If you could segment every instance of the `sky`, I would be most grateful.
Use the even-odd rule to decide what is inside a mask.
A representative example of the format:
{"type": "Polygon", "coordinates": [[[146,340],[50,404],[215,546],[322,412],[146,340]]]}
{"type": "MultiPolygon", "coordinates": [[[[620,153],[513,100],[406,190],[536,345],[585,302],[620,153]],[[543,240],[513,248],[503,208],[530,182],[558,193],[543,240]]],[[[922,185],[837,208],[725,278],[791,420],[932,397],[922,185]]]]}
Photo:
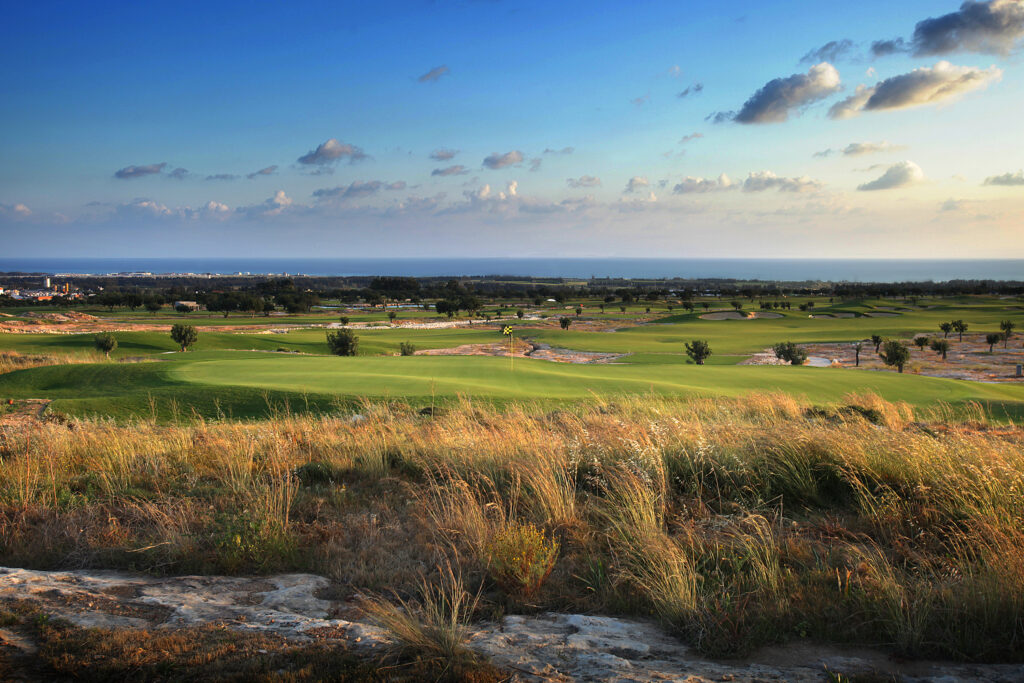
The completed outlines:
{"type": "Polygon", "coordinates": [[[522,2],[480,0],[417,2],[52,2],[8,3],[0,30],[0,244],[8,256],[573,257],[1023,258],[1024,249],[1024,0],[807,2],[522,2]]]}

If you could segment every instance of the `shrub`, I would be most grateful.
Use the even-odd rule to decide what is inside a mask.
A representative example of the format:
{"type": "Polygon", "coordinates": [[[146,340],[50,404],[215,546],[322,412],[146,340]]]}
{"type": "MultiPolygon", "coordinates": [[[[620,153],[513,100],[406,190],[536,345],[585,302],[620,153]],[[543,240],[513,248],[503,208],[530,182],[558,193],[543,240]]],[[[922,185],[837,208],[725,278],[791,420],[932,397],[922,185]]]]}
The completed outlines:
{"type": "Polygon", "coordinates": [[[401,356],[411,356],[415,354],[416,350],[415,345],[410,342],[406,341],[407,342],[401,342],[399,346],[399,351],[401,356]]]}
{"type": "Polygon", "coordinates": [[[504,529],[495,534],[487,544],[485,550],[488,557],[490,571],[494,579],[508,594],[528,600],[535,595],[551,573],[558,555],[559,545],[554,539],[549,539],[544,532],[533,525],[514,522],[504,529]]]}
{"type": "Polygon", "coordinates": [[[339,317],[339,321],[341,325],[347,326],[349,324],[350,320],[349,316],[343,315],[339,317]]]}
{"type": "Polygon", "coordinates": [[[358,338],[352,330],[344,329],[336,331],[328,332],[326,338],[329,349],[332,354],[340,356],[356,356],[358,349],[358,338]]]}
{"type": "Polygon", "coordinates": [[[807,352],[791,342],[782,342],[773,347],[776,357],[781,360],[789,362],[793,365],[801,365],[807,360],[807,352]]]}

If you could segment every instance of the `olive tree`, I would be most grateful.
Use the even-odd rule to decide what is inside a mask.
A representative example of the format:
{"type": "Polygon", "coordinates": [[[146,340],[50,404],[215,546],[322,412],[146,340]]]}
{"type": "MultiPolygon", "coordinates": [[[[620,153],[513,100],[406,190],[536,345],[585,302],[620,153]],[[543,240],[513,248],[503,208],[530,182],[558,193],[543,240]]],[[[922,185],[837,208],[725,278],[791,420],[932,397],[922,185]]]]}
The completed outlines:
{"type": "Polygon", "coordinates": [[[703,365],[705,360],[713,354],[709,343],[705,340],[694,340],[685,344],[685,349],[688,356],[698,365],[703,365]]]}
{"type": "Polygon", "coordinates": [[[96,349],[104,353],[107,358],[109,358],[111,352],[117,348],[117,340],[111,333],[100,333],[94,339],[94,344],[96,349]]]}
{"type": "Polygon", "coordinates": [[[913,339],[913,343],[922,351],[927,347],[929,343],[929,338],[925,336],[917,336],[913,339]]]}
{"type": "Polygon", "coordinates": [[[871,335],[871,342],[874,344],[876,353],[879,352],[879,348],[883,341],[883,338],[879,335],[871,335]]]}
{"type": "Polygon", "coordinates": [[[899,373],[903,372],[905,364],[910,358],[910,352],[906,345],[897,340],[890,340],[885,342],[880,355],[885,365],[897,367],[899,373]]]}
{"type": "Polygon", "coordinates": [[[559,320],[560,325],[562,330],[568,330],[572,323],[572,319],[566,316],[562,316],[559,320]]]}
{"type": "Polygon", "coordinates": [[[941,356],[943,360],[946,360],[949,348],[949,342],[945,339],[935,339],[930,342],[930,348],[935,352],[941,356]]]}
{"type": "Polygon", "coordinates": [[[990,346],[989,352],[992,353],[994,345],[1003,339],[1004,335],[1001,333],[987,333],[985,339],[986,343],[990,346]]]}
{"type": "Polygon", "coordinates": [[[191,325],[178,323],[172,327],[170,335],[173,341],[179,345],[182,352],[186,352],[190,346],[194,345],[198,339],[198,333],[195,327],[191,325]]]}
{"type": "Polygon", "coordinates": [[[795,366],[803,364],[807,360],[807,355],[806,351],[802,349],[792,342],[783,342],[778,344],[774,345],[773,349],[777,358],[781,360],[786,361],[795,366]]]}
{"type": "Polygon", "coordinates": [[[961,320],[956,320],[952,322],[952,329],[959,333],[959,341],[962,342],[962,338],[964,333],[968,330],[969,325],[965,321],[961,320]]]}
{"type": "Polygon", "coordinates": [[[945,338],[947,338],[949,333],[953,330],[953,324],[950,322],[944,322],[939,324],[939,328],[943,333],[945,338]]]}

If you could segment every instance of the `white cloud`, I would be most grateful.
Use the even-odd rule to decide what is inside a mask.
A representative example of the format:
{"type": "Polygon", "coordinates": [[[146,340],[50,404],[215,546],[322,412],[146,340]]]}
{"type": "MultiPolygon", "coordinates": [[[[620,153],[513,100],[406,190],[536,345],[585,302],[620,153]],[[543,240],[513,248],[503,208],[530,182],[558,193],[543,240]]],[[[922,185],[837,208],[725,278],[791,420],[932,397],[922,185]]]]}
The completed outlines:
{"type": "Polygon", "coordinates": [[[368,158],[362,149],[354,145],[340,142],[336,138],[332,138],[317,146],[317,148],[298,158],[298,163],[306,165],[316,165],[323,166],[337,163],[343,159],[348,159],[350,163],[368,158]]]}
{"type": "Polygon", "coordinates": [[[567,185],[572,188],[579,188],[596,187],[602,184],[599,177],[587,175],[583,175],[576,179],[570,178],[566,180],[567,185]]]}
{"type": "Polygon", "coordinates": [[[889,167],[882,176],[873,181],[860,185],[857,189],[861,191],[871,191],[891,189],[913,185],[923,181],[925,176],[921,168],[912,161],[903,161],[889,167]]]}
{"type": "Polygon", "coordinates": [[[1019,171],[1015,173],[1007,173],[1000,175],[987,177],[983,183],[984,185],[997,186],[1024,186],[1024,171],[1019,171]]]}
{"type": "Polygon", "coordinates": [[[142,177],[149,175],[159,174],[167,164],[163,161],[162,163],[137,166],[133,165],[122,168],[116,171],[114,176],[119,179],[132,179],[142,177]]]}
{"type": "Polygon", "coordinates": [[[514,150],[503,154],[495,153],[488,155],[483,161],[483,165],[490,169],[495,170],[517,164],[522,163],[524,159],[522,152],[514,150]]]}
{"type": "Polygon", "coordinates": [[[685,177],[682,181],[674,186],[673,191],[676,194],[693,194],[713,192],[735,189],[737,187],[729,177],[724,173],[715,179],[689,176],[685,177]]]}
{"type": "Polygon", "coordinates": [[[437,161],[445,161],[450,160],[456,156],[459,152],[458,150],[443,148],[436,149],[429,155],[430,159],[437,161]]]}
{"type": "Polygon", "coordinates": [[[463,175],[469,172],[463,165],[453,165],[448,167],[434,169],[431,173],[432,176],[444,176],[463,175]]]}
{"type": "Polygon", "coordinates": [[[634,193],[640,190],[646,190],[650,184],[648,178],[644,176],[635,176],[630,178],[623,193],[634,193]]]}
{"type": "Polygon", "coordinates": [[[798,177],[781,177],[770,171],[751,172],[744,182],[742,188],[744,192],[761,192],[771,189],[775,189],[781,192],[810,192],[817,191],[822,187],[822,183],[806,176],[798,177]]]}
{"type": "Polygon", "coordinates": [[[953,65],[945,61],[940,61],[930,68],[924,67],[886,79],[873,87],[858,86],[856,93],[834,105],[828,113],[832,119],[844,119],[853,117],[864,111],[911,108],[918,106],[939,104],[971,91],[983,88],[1001,79],[1002,71],[994,66],[985,69],[953,65]]]}
{"type": "Polygon", "coordinates": [[[721,114],[715,120],[733,120],[739,123],[749,124],[756,123],[774,123],[786,121],[793,110],[800,110],[840,90],[841,84],[839,72],[829,62],[822,62],[810,68],[806,74],[795,74],[787,77],[772,79],[749,98],[736,115],[721,114]]]}

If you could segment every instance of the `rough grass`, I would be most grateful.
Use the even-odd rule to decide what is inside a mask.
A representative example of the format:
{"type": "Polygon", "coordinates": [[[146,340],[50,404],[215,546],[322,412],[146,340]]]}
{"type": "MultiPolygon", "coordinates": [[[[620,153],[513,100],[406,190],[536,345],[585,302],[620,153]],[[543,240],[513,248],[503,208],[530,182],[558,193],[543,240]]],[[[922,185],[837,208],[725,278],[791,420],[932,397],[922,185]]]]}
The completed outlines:
{"type": "MultiPolygon", "coordinates": [[[[779,393],[734,399],[623,398],[555,409],[525,402],[497,408],[465,401],[428,416],[399,404],[367,403],[354,415],[292,416],[254,422],[197,420],[172,427],[149,420],[127,425],[98,421],[30,424],[0,431],[0,564],[38,568],[126,568],[157,573],[315,571],[333,577],[341,591],[395,595],[420,614],[410,633],[454,613],[423,608],[441,580],[435,571],[423,587],[424,568],[450,563],[452,576],[468,586],[482,586],[478,603],[459,618],[496,616],[512,607],[654,617],[710,655],[731,655],[768,643],[800,639],[885,646],[904,656],[1024,661],[1024,559],[1024,429],[993,423],[977,405],[958,415],[886,402],[874,395],[848,396],[837,406],[815,406],[779,393]],[[532,524],[559,544],[554,568],[524,607],[492,577],[490,548],[511,529],[532,524]]],[[[457,623],[450,620],[426,639],[455,652],[457,623]]]]}

